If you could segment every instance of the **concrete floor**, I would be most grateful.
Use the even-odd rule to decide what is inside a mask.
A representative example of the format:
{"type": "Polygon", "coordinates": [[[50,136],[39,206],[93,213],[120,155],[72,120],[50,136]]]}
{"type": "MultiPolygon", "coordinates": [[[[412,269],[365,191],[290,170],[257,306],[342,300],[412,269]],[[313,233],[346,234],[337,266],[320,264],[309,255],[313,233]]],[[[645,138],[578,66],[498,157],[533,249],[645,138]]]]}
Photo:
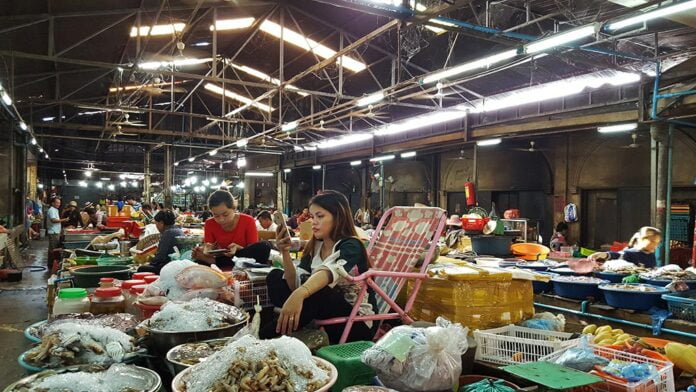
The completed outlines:
{"type": "MultiPolygon", "coordinates": [[[[0,282],[0,363],[5,363],[0,368],[0,391],[8,385],[27,375],[17,362],[17,357],[31,346],[29,341],[24,338],[23,333],[24,329],[31,324],[47,318],[46,295],[46,282],[49,276],[47,271],[31,272],[26,268],[23,273],[23,281],[15,283],[0,282]]],[[[46,266],[48,240],[31,241],[29,248],[22,253],[26,261],[25,265],[35,265],[46,266]]]]}

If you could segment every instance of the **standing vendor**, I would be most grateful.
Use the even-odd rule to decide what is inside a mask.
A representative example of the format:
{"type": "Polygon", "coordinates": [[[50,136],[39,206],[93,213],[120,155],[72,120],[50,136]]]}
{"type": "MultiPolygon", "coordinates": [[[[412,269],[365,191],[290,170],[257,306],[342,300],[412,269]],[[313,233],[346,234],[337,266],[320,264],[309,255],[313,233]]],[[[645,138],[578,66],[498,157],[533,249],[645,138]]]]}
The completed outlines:
{"type": "MultiPolygon", "coordinates": [[[[360,287],[347,281],[343,276],[357,268],[358,275],[366,272],[370,267],[366,250],[356,232],[350,207],[345,196],[339,192],[328,190],[317,195],[310,200],[309,206],[313,236],[304,248],[304,253],[298,269],[294,265],[289,252],[290,238],[285,228],[281,225],[277,232],[277,246],[282,254],[284,270],[275,269],[267,277],[268,292],[272,303],[277,307],[282,307],[278,321],[263,328],[261,332],[261,338],[271,338],[280,334],[289,334],[307,325],[314,320],[319,320],[349,316],[356,302],[360,287]]],[[[348,340],[373,340],[372,322],[354,322],[348,340]]],[[[375,313],[376,303],[373,291],[369,290],[360,305],[359,315],[370,315],[375,313]]],[[[332,345],[339,341],[346,324],[337,324],[324,326],[332,345]]]]}
{"type": "Polygon", "coordinates": [[[63,219],[67,219],[63,224],[63,229],[73,229],[78,227],[81,222],[80,213],[77,208],[77,201],[70,201],[67,206],[63,211],[61,217],[63,219]]]}
{"type": "Polygon", "coordinates": [[[208,219],[204,225],[204,236],[205,248],[197,247],[193,250],[192,257],[197,261],[208,265],[215,264],[219,267],[231,267],[235,264],[231,261],[233,256],[255,259],[256,263],[264,264],[268,263],[271,247],[268,242],[259,242],[255,219],[251,216],[240,213],[236,210],[233,195],[229,191],[219,190],[212,193],[208,200],[208,207],[213,215],[213,219],[208,219]],[[208,254],[208,252],[215,249],[226,249],[227,251],[219,255],[208,254]]]}
{"type": "Polygon", "coordinates": [[[137,272],[152,272],[159,274],[160,270],[170,261],[169,255],[174,253],[174,248],[177,244],[177,237],[184,235],[182,229],[175,225],[175,216],[173,212],[165,209],[157,213],[154,217],[154,222],[160,234],[160,239],[156,255],[149,264],[139,267],[137,272]]]}
{"type": "Polygon", "coordinates": [[[62,231],[62,223],[67,222],[69,218],[60,218],[60,213],[59,209],[61,204],[61,199],[55,196],[50,202],[51,207],[48,209],[47,216],[47,233],[49,242],[48,255],[47,260],[49,264],[52,262],[51,255],[54,249],[59,247],[60,242],[60,238],[62,231]]]}
{"type": "Polygon", "coordinates": [[[648,268],[656,267],[656,258],[654,254],[662,239],[661,232],[658,228],[646,226],[640,229],[630,240],[627,248],[619,252],[597,252],[589,256],[590,260],[599,261],[617,259],[621,258],[637,265],[641,264],[648,268]]]}

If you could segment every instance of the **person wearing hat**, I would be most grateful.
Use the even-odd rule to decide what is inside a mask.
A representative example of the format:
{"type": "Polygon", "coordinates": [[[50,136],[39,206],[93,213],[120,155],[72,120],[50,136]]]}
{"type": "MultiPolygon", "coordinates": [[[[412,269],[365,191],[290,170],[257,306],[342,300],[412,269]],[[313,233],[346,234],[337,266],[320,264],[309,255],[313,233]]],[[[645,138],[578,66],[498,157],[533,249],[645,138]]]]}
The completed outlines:
{"type": "Polygon", "coordinates": [[[62,223],[64,229],[68,229],[77,228],[80,223],[80,214],[77,208],[77,202],[73,200],[68,203],[68,205],[62,213],[61,218],[68,219],[62,223]]]}
{"type": "Polygon", "coordinates": [[[446,222],[447,227],[447,231],[448,233],[452,231],[459,230],[461,230],[462,223],[459,215],[455,214],[454,214],[450,216],[450,217],[446,222]]]}

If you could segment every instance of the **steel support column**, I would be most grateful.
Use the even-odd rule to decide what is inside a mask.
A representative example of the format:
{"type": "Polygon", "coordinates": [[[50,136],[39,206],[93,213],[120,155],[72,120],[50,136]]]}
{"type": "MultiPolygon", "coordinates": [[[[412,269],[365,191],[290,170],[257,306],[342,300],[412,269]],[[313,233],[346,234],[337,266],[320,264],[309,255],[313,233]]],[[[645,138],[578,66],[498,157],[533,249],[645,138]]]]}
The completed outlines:
{"type": "MultiPolygon", "coordinates": [[[[651,136],[658,145],[656,175],[656,202],[653,206],[655,218],[655,226],[664,233],[667,224],[666,217],[668,187],[669,167],[668,156],[669,142],[668,127],[666,123],[653,123],[651,126],[651,136]]],[[[663,246],[660,247],[656,255],[658,265],[662,265],[665,261],[664,257],[665,255],[664,248],[670,245],[663,242],[663,246]]]]}
{"type": "Polygon", "coordinates": [[[165,155],[163,172],[164,172],[163,190],[164,198],[164,203],[166,208],[172,208],[172,192],[171,187],[173,184],[173,163],[172,148],[169,146],[165,146],[165,155]]]}
{"type": "Polygon", "coordinates": [[[143,190],[144,188],[143,197],[145,202],[149,203],[151,200],[150,188],[151,184],[151,150],[146,150],[144,158],[144,173],[143,190]]]}

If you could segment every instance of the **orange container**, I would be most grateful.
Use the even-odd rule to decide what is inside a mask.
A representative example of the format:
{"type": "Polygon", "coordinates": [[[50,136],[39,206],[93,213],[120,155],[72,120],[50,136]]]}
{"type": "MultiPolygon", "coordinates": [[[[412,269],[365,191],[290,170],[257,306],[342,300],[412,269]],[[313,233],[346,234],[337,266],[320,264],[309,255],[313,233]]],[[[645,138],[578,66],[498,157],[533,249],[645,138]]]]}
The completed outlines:
{"type": "Polygon", "coordinates": [[[533,261],[542,260],[546,259],[551,250],[547,247],[539,244],[531,243],[519,243],[511,245],[511,250],[513,254],[525,260],[529,261],[533,261]]]}
{"type": "Polygon", "coordinates": [[[134,305],[138,310],[138,317],[141,321],[146,320],[152,317],[155,312],[159,311],[161,306],[157,305],[146,305],[135,301],[134,305]]]}

